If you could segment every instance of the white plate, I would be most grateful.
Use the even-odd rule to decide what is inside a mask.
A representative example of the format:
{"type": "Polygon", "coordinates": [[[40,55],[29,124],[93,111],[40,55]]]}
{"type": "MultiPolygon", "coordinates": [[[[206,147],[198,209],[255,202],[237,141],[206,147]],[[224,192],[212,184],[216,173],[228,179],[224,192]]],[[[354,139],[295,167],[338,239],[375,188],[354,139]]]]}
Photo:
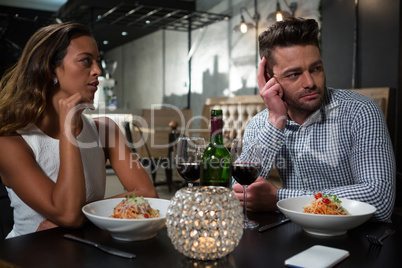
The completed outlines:
{"type": "Polygon", "coordinates": [[[124,219],[110,218],[109,216],[113,214],[113,208],[126,198],[114,198],[112,199],[108,199],[97,201],[86,205],[81,209],[85,215],[90,221],[103,230],[109,231],[112,237],[119,240],[132,241],[137,241],[149,239],[155,237],[158,230],[162,229],[165,225],[166,219],[166,214],[170,201],[156,198],[145,198],[150,204],[153,209],[157,209],[161,212],[159,218],[139,219],[124,219]]]}
{"type": "Polygon", "coordinates": [[[292,221],[300,225],[307,233],[324,236],[333,236],[346,234],[347,231],[360,225],[367,221],[372,216],[377,209],[373,206],[366,203],[344,198],[340,198],[342,206],[352,215],[322,215],[306,213],[303,213],[303,207],[309,204],[314,198],[314,196],[302,196],[293,198],[285,199],[278,201],[277,205],[280,211],[292,221]]]}

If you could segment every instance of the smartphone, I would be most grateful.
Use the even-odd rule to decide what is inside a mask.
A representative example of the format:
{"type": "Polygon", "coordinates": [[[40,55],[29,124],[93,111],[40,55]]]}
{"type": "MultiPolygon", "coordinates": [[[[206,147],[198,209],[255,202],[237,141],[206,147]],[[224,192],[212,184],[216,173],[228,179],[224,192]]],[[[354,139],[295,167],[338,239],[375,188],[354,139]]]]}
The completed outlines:
{"type": "Polygon", "coordinates": [[[324,268],[328,267],[332,267],[348,257],[351,254],[346,250],[335,248],[319,245],[315,245],[293,256],[285,261],[285,266],[292,267],[324,268]]]}

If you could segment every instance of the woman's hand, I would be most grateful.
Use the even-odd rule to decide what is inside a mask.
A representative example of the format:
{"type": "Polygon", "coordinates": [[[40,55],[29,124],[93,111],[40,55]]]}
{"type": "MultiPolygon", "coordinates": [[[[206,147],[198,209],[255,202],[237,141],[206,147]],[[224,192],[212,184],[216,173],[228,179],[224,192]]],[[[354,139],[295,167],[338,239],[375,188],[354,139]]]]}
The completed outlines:
{"type": "MultiPolygon", "coordinates": [[[[277,209],[276,204],[277,200],[276,199],[278,188],[268,181],[261,177],[258,177],[256,181],[247,187],[247,210],[254,211],[272,211],[277,209]]],[[[235,195],[240,201],[240,202],[243,207],[243,187],[239,184],[235,184],[233,187],[233,191],[235,195]]]]}
{"type": "Polygon", "coordinates": [[[60,99],[58,103],[59,115],[59,119],[60,129],[64,132],[60,132],[66,136],[73,135],[73,138],[77,136],[82,125],[81,119],[81,115],[83,111],[87,108],[94,109],[93,102],[90,98],[84,96],[80,93],[75,93],[75,94],[65,99],[60,99]]]}
{"type": "Polygon", "coordinates": [[[282,130],[285,128],[287,117],[288,108],[286,102],[283,101],[283,97],[284,93],[282,86],[278,83],[276,77],[268,77],[265,70],[266,60],[267,59],[263,58],[259,65],[257,76],[258,85],[260,95],[269,111],[269,121],[278,128],[282,130]]]}

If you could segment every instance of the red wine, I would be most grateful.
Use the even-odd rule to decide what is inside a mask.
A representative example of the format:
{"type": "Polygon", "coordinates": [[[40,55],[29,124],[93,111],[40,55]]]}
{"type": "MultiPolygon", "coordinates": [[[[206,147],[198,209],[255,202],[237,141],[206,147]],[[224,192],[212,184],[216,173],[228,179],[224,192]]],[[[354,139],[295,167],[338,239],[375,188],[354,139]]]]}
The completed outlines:
{"type": "Polygon", "coordinates": [[[192,163],[178,163],[176,166],[179,173],[186,181],[191,182],[195,181],[200,178],[200,163],[194,162],[190,162],[192,163]]]}
{"type": "Polygon", "coordinates": [[[232,169],[232,174],[235,179],[239,184],[244,185],[249,185],[253,183],[258,177],[260,173],[261,169],[261,165],[256,163],[233,163],[232,169]]]}

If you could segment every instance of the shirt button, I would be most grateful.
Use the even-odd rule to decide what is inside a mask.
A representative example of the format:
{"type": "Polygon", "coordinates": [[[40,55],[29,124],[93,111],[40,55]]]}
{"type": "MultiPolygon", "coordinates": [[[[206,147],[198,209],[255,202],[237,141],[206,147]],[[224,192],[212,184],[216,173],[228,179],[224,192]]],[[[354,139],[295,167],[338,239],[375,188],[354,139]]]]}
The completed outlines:
{"type": "Polygon", "coordinates": [[[277,140],[276,144],[277,143],[279,146],[281,144],[281,140],[277,140]]]}
{"type": "Polygon", "coordinates": [[[306,183],[307,183],[308,180],[307,179],[303,179],[303,182],[306,183]]]}
{"type": "Polygon", "coordinates": [[[302,153],[298,153],[297,157],[298,155],[298,158],[300,158],[302,157],[302,153]]]}
{"type": "Polygon", "coordinates": [[[301,130],[303,132],[304,132],[306,128],[305,127],[301,127],[300,131],[301,130]]]}

